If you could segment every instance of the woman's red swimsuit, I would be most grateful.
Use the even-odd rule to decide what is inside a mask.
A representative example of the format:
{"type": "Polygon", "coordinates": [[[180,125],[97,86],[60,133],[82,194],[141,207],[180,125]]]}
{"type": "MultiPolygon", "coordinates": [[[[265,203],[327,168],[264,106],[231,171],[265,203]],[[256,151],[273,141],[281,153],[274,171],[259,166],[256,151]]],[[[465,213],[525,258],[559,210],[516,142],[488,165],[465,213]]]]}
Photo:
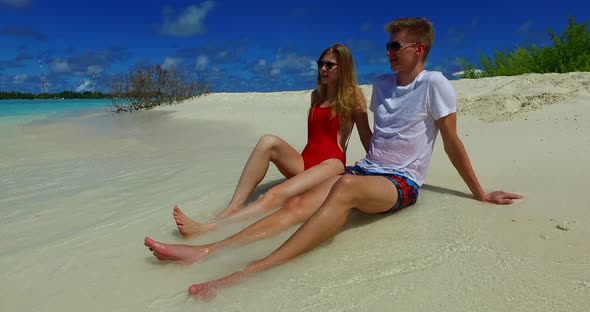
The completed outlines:
{"type": "Polygon", "coordinates": [[[308,117],[308,142],[301,154],[304,161],[304,169],[306,170],[328,159],[333,158],[339,159],[345,167],[346,162],[345,158],[345,154],[338,145],[339,120],[337,115],[332,117],[330,107],[323,108],[319,106],[315,106],[312,110],[308,117]]]}

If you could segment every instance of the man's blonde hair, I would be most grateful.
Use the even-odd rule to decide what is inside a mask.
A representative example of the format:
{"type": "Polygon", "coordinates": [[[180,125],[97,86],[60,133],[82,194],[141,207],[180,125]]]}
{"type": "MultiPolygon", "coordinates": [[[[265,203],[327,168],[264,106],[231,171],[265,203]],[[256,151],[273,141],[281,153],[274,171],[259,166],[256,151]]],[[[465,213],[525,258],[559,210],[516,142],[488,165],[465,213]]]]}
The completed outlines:
{"type": "Polygon", "coordinates": [[[389,33],[390,35],[404,31],[416,42],[422,42],[425,46],[425,51],[423,57],[423,61],[425,61],[428,55],[432,45],[434,38],[434,29],[432,23],[425,18],[402,18],[394,20],[385,26],[385,31],[389,33]]]}

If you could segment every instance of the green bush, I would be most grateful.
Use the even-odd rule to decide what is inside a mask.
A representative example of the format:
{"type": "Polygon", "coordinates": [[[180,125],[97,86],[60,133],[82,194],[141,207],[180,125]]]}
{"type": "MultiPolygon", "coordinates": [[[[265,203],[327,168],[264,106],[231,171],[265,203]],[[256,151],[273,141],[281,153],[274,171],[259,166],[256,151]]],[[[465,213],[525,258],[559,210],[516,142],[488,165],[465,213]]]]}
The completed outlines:
{"type": "Polygon", "coordinates": [[[512,76],[527,73],[561,73],[577,71],[590,71],[590,33],[587,29],[590,20],[582,24],[576,24],[572,16],[569,16],[566,29],[559,35],[555,34],[551,29],[547,29],[553,46],[538,47],[535,45],[526,45],[523,47],[518,46],[515,50],[505,53],[497,51],[493,51],[493,57],[480,56],[481,69],[478,69],[463,59],[458,60],[463,68],[463,73],[459,78],[477,78],[499,76],[512,76]]]}

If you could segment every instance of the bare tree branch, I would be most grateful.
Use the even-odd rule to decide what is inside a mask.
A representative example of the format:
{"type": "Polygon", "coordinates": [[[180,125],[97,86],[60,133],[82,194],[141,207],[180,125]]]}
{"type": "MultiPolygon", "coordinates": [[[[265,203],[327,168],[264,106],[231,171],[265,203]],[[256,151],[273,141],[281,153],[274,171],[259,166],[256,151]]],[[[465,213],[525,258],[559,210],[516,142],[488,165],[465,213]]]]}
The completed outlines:
{"type": "Polygon", "coordinates": [[[113,112],[131,112],[137,110],[148,110],[161,105],[171,105],[189,98],[208,94],[213,92],[211,83],[207,81],[200,70],[193,72],[188,72],[182,67],[173,66],[167,67],[159,65],[151,66],[145,66],[137,65],[129,70],[127,74],[121,73],[114,76],[108,85],[109,94],[112,102],[113,112]]]}

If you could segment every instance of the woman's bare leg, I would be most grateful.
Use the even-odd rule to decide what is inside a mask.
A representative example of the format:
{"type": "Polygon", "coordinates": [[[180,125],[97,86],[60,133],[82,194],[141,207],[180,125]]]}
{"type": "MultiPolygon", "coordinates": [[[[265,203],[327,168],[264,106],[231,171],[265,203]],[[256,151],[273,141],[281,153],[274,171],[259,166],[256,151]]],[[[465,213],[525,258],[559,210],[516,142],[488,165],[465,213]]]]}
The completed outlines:
{"type": "Polygon", "coordinates": [[[280,209],[250,226],[238,233],[228,238],[218,242],[210,244],[198,246],[193,246],[181,244],[167,244],[155,241],[146,236],[145,244],[159,260],[166,261],[175,261],[190,264],[201,260],[215,251],[222,248],[240,246],[273,236],[285,230],[294,225],[305,221],[318,209],[326,197],[333,183],[339,179],[339,175],[305,193],[290,200],[280,209]]]}
{"type": "Polygon", "coordinates": [[[225,218],[218,219],[216,223],[227,223],[245,219],[256,214],[262,213],[281,206],[289,199],[308,191],[326,181],[344,172],[344,166],[340,160],[336,159],[329,159],[307,170],[268,190],[262,197],[246,207],[225,218]]]}
{"type": "Polygon", "coordinates": [[[244,168],[233,196],[229,204],[216,218],[222,218],[233,213],[242,208],[256,187],[263,179],[268,169],[270,162],[274,163],[278,169],[285,177],[289,178],[303,171],[304,165],[302,156],[284,140],[277,136],[271,135],[264,135],[259,141],[252,152],[244,168]]]}
{"type": "MultiPolygon", "coordinates": [[[[278,137],[273,135],[264,135],[259,141],[252,152],[244,168],[233,196],[229,204],[215,219],[223,218],[241,209],[256,187],[263,179],[268,169],[270,162],[274,163],[278,169],[285,177],[289,178],[296,175],[304,170],[303,160],[300,154],[285,141],[278,137]]],[[[189,236],[194,232],[200,232],[196,227],[199,226],[184,214],[180,209],[174,209],[173,215],[179,230],[183,236],[189,236]]]]}
{"type": "Polygon", "coordinates": [[[239,221],[260,213],[266,212],[283,205],[287,200],[305,192],[332,177],[336,176],[344,171],[344,167],[341,161],[337,159],[329,159],[321,163],[300,173],[284,182],[270,189],[260,198],[251,204],[224,218],[217,219],[213,222],[207,223],[198,223],[191,219],[175,207],[173,215],[180,233],[185,237],[189,237],[207,232],[216,228],[221,224],[239,221]]]}
{"type": "Polygon", "coordinates": [[[173,217],[177,226],[179,233],[185,238],[205,233],[217,227],[217,223],[198,223],[187,216],[183,213],[176,204],[173,209],[173,217]]]}

